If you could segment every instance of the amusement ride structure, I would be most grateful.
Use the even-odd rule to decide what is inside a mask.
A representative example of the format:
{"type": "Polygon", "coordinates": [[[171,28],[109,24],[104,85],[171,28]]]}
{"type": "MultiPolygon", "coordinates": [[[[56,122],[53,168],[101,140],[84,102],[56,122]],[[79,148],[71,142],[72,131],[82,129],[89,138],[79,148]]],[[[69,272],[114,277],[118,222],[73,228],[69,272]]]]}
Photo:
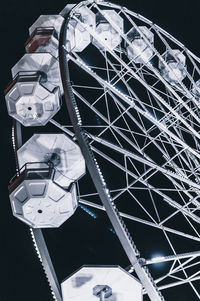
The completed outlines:
{"type": "Polygon", "coordinates": [[[54,299],[58,301],[106,300],[113,301],[149,300],[154,301],[168,300],[166,292],[176,286],[177,290],[187,287],[188,300],[200,300],[200,253],[199,249],[200,237],[200,175],[199,171],[200,159],[200,59],[168,33],[144,17],[124,7],[100,0],[88,0],[75,5],[69,4],[57,15],[41,15],[29,29],[30,36],[26,43],[26,53],[12,69],[12,81],[5,91],[5,96],[8,113],[13,119],[12,137],[16,160],[16,173],[9,185],[9,193],[12,211],[14,216],[29,226],[34,244],[50,285],[54,299]],[[129,267],[108,266],[84,266],[59,284],[43,233],[43,228],[58,228],[74,214],[78,205],[86,206],[88,212],[93,208],[103,211],[108,217],[124,251],[130,263],[129,267]],[[149,228],[160,244],[165,246],[166,255],[153,258],[144,258],[144,252],[148,247],[148,238],[146,245],[144,227],[149,228]],[[158,276],[149,271],[152,265],[168,262],[168,269],[158,276]],[[140,233],[143,243],[140,249],[134,238],[136,232],[140,233]],[[55,129],[54,133],[45,130],[49,122],[55,129]],[[125,223],[137,225],[129,231],[125,223]],[[27,139],[27,131],[33,128],[33,133],[27,139]],[[92,180],[94,185],[84,185],[92,180]]]}

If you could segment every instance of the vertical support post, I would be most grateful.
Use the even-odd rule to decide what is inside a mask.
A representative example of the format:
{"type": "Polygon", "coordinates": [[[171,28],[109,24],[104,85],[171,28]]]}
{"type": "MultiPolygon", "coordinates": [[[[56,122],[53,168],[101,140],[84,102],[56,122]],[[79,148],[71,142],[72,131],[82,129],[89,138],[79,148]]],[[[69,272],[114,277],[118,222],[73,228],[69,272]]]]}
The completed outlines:
{"type": "Polygon", "coordinates": [[[57,301],[62,301],[61,290],[55,271],[49,254],[43,234],[41,229],[32,229],[32,232],[34,236],[35,242],[37,246],[42,262],[43,267],[48,280],[51,288],[54,294],[57,301]]]}
{"type": "MultiPolygon", "coordinates": [[[[54,294],[55,299],[58,301],[63,301],[62,299],[61,290],[55,271],[49,254],[43,234],[41,229],[33,229],[31,228],[33,236],[34,242],[35,243],[40,255],[43,267],[51,288],[54,294]]],[[[14,121],[14,126],[15,134],[14,132],[15,144],[15,148],[16,146],[15,153],[18,165],[17,151],[22,145],[22,136],[21,125],[18,121],[14,121]]],[[[18,168],[19,170],[19,165],[18,168]]]]}

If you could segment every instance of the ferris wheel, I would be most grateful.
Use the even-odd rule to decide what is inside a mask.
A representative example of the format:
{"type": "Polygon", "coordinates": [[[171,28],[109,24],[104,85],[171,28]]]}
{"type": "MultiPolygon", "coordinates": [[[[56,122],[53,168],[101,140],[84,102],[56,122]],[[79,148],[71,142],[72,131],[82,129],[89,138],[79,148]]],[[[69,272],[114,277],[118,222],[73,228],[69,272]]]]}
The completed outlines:
{"type": "Polygon", "coordinates": [[[81,301],[84,295],[85,300],[115,301],[144,300],[160,301],[167,300],[167,292],[174,288],[181,291],[183,286],[189,300],[200,300],[200,253],[199,249],[200,237],[200,175],[199,171],[200,157],[200,111],[199,107],[200,95],[200,59],[172,36],[148,19],[125,8],[109,2],[97,0],[82,2],[76,5],[67,5],[59,15],[41,15],[29,29],[30,37],[26,44],[26,53],[12,69],[13,81],[5,91],[8,113],[13,119],[13,143],[16,156],[17,175],[10,182],[9,192],[13,214],[31,227],[32,238],[50,284],[54,298],[59,301],[81,301]],[[59,227],[74,214],[78,204],[103,211],[108,217],[130,263],[130,267],[83,267],[59,285],[41,229],[59,227]],[[35,133],[28,139],[23,139],[23,131],[31,127],[42,127],[42,133],[35,133]],[[158,254],[151,259],[149,249],[155,246],[165,250],[165,254],[158,254]],[[152,266],[167,262],[167,268],[157,274],[152,266]],[[55,133],[44,132],[48,122],[55,126],[55,133]],[[94,185],[87,185],[92,178],[94,185]]]}

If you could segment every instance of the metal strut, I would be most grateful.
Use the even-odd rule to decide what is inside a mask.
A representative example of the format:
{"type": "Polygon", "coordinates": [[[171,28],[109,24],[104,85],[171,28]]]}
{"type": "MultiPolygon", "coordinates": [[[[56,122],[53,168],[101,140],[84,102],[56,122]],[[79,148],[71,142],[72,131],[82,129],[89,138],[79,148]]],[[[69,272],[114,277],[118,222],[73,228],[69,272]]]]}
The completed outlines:
{"type": "Polygon", "coordinates": [[[64,300],[62,298],[60,286],[49,254],[48,249],[45,242],[43,234],[41,229],[32,229],[31,227],[31,233],[34,244],[39,258],[41,262],[47,279],[49,284],[52,291],[53,296],[56,301],[60,301],[64,300]]]}
{"type": "MultiPolygon", "coordinates": [[[[40,260],[51,290],[53,297],[56,301],[63,301],[61,293],[61,289],[50,257],[43,234],[41,229],[36,229],[30,228],[32,240],[38,256],[40,260]]],[[[17,157],[17,149],[21,147],[22,145],[22,140],[21,125],[18,121],[14,121],[14,123],[13,130],[14,128],[12,140],[13,142],[13,147],[16,159],[17,171],[17,173],[19,169],[17,157]]]]}
{"type": "Polygon", "coordinates": [[[87,167],[104,207],[125,252],[129,260],[146,291],[151,301],[164,301],[164,298],[159,291],[149,272],[147,267],[143,267],[140,263],[139,253],[114,203],[111,198],[109,191],[107,187],[100,169],[91,149],[89,143],[87,135],[81,127],[81,119],[74,95],[72,90],[67,59],[67,52],[65,47],[66,43],[66,33],[69,20],[69,16],[65,16],[65,19],[62,25],[60,34],[59,45],[59,59],[62,83],[63,85],[65,99],[70,118],[80,147],[86,162],[87,167]]]}

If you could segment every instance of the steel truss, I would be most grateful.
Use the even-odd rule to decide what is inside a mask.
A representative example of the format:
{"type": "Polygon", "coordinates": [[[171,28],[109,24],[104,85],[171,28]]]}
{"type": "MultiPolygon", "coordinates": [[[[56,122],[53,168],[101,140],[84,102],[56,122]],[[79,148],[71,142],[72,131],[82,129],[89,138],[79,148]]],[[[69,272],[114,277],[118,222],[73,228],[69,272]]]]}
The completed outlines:
{"type": "MultiPolygon", "coordinates": [[[[200,60],[183,45],[162,29],[145,18],[127,9],[110,3],[99,1],[87,1],[79,4],[67,15],[61,30],[59,50],[59,59],[65,98],[73,129],[71,124],[61,124],[60,120],[50,120],[56,127],[77,140],[85,158],[89,173],[94,182],[97,191],[82,192],[81,179],[78,184],[80,193],[80,203],[106,212],[131,264],[129,271],[135,273],[143,285],[145,294],[153,301],[165,300],[160,291],[189,284],[190,294],[200,300],[200,253],[198,249],[200,238],[200,197],[199,190],[200,176],[199,172],[200,158],[199,134],[200,126],[199,107],[200,93],[193,92],[199,89],[197,82],[200,77],[200,60]],[[113,51],[106,42],[99,38],[96,32],[81,21],[76,13],[76,8],[86,4],[92,11],[101,13],[105,19],[115,30],[120,31],[104,8],[114,9],[125,21],[128,28],[134,27],[153,52],[152,60],[138,65],[128,58],[125,45],[132,45],[126,33],[119,32],[122,43],[113,51]],[[90,33],[91,37],[101,43],[103,49],[98,50],[98,57],[92,58],[90,48],[81,53],[67,52],[66,45],[67,24],[72,18],[90,33]],[[140,235],[141,242],[130,237],[135,235],[133,227],[129,232],[122,218],[135,224],[145,226],[155,232],[159,231],[159,240],[166,245],[168,254],[154,259],[143,258],[143,249],[145,245],[145,233],[140,235]],[[170,69],[161,53],[178,49],[186,58],[186,77],[183,81],[177,80],[175,84],[171,84],[162,76],[158,67],[158,61],[170,69]],[[159,277],[153,279],[147,267],[160,263],[170,263],[168,271],[159,277]],[[154,44],[150,43],[140,28],[141,25],[147,27],[154,35],[154,44]],[[112,167],[117,179],[109,179],[109,171],[112,167]],[[130,207],[129,212],[124,212],[123,201],[130,207]],[[135,245],[142,245],[139,252],[135,245]],[[80,69],[80,77],[75,73],[80,69]]],[[[41,231],[35,233],[31,230],[55,297],[58,301],[62,300],[59,286],[41,231]]],[[[20,138],[20,132],[16,128],[16,135],[20,138]]]]}

